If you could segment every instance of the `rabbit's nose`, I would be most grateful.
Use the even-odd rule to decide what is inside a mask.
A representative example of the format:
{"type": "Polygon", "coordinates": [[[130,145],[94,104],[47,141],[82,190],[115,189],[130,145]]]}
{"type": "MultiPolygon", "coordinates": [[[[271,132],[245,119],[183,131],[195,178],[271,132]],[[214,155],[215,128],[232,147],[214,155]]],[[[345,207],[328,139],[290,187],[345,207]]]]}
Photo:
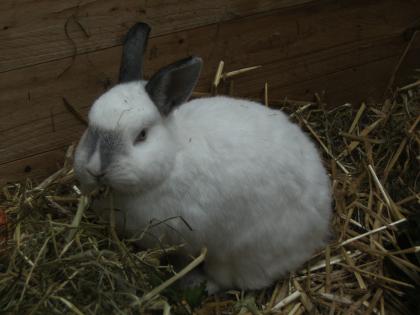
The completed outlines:
{"type": "Polygon", "coordinates": [[[98,173],[88,169],[86,169],[87,171],[90,175],[98,180],[99,180],[105,176],[105,172],[98,173]]]}

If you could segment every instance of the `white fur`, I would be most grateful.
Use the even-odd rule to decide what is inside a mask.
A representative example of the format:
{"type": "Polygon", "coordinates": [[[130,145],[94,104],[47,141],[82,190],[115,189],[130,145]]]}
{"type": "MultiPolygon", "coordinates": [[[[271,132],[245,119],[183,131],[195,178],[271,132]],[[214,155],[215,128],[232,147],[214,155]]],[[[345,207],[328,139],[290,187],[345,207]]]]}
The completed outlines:
{"type": "MultiPolygon", "coordinates": [[[[116,86],[96,101],[89,115],[90,123],[111,130],[117,130],[126,140],[126,152],[110,165],[104,181],[114,189],[116,208],[121,209],[117,214],[118,228],[128,235],[140,234],[149,223],[171,219],[150,229],[140,244],[144,246],[156,246],[158,241],[167,244],[186,243],[185,252],[196,256],[202,247],[207,247],[208,253],[204,268],[209,283],[219,288],[257,289],[265,287],[286,273],[298,267],[322,244],[328,233],[328,226],[331,210],[330,184],[315,147],[305,134],[280,111],[270,109],[253,102],[225,97],[202,98],[191,101],[174,110],[168,117],[162,118],[139,83],[131,83],[116,86]],[[145,125],[150,129],[146,142],[132,145],[133,138],[145,125]],[[192,232],[182,220],[175,217],[181,217],[191,226],[192,232]]],[[[82,138],[76,153],[75,170],[82,183],[93,183],[84,169],[88,163],[82,138]]],[[[108,200],[101,200],[94,206],[107,209],[108,200]]]]}

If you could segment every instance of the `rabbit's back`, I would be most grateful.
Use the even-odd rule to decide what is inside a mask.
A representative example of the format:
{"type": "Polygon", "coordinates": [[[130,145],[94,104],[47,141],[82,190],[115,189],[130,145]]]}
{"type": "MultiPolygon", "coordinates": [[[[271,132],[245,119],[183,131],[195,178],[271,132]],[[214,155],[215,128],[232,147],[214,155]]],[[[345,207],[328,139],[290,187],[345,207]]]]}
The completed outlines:
{"type": "Polygon", "coordinates": [[[322,245],[327,234],[331,208],[329,181],[314,145],[297,125],[291,123],[283,113],[251,102],[223,97],[195,100],[182,106],[174,114],[168,125],[181,143],[176,165],[169,186],[181,199],[179,212],[194,228],[190,241],[196,249],[204,244],[209,250],[207,265],[210,274],[219,274],[217,281],[228,287],[235,286],[253,288],[260,287],[287,271],[296,267],[311,255],[316,248],[322,245]],[[234,278],[240,274],[250,274],[247,279],[234,278]],[[264,272],[257,272],[258,268],[264,268],[264,272]],[[223,268],[218,267],[223,260],[223,268]],[[254,271],[255,280],[251,275],[254,271]]]}
{"type": "Polygon", "coordinates": [[[320,201],[320,211],[324,214],[329,214],[329,207],[324,207],[323,200],[330,200],[329,182],[315,145],[297,125],[290,122],[287,116],[279,110],[274,110],[250,101],[225,97],[214,97],[194,100],[182,106],[174,112],[170,124],[182,148],[179,159],[190,165],[209,173],[208,176],[220,176],[224,189],[228,189],[229,185],[244,187],[254,190],[271,187],[279,194],[279,188],[290,197],[298,195],[301,202],[305,202],[305,196],[311,204],[320,201]]]}

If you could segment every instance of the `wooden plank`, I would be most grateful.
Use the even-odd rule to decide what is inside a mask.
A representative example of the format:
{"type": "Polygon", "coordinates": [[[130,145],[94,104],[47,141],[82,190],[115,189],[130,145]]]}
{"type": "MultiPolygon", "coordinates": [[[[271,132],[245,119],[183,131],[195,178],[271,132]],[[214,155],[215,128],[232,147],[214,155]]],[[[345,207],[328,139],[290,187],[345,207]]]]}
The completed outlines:
{"type": "MultiPolygon", "coordinates": [[[[250,89],[256,92],[254,87],[259,83],[268,81],[270,86],[269,93],[269,98],[277,100],[288,99],[295,99],[303,101],[315,101],[314,92],[322,95],[327,104],[331,106],[338,106],[347,103],[358,104],[362,101],[381,101],[386,87],[387,82],[386,78],[391,76],[392,69],[395,65],[398,59],[399,55],[394,55],[383,59],[373,60],[365,64],[355,64],[348,68],[328,73],[324,73],[318,77],[300,81],[291,82],[285,85],[284,82],[275,81],[271,81],[272,76],[265,77],[259,76],[252,78],[244,78],[235,83],[235,86],[251,96],[250,89]]],[[[340,58],[334,58],[335,62],[339,62],[340,58]]],[[[389,46],[384,45],[382,49],[387,49],[389,46]]],[[[420,53],[420,46],[416,51],[420,53]]],[[[299,65],[296,67],[301,67],[304,65],[299,65]]],[[[273,65],[277,68],[278,65],[273,65]]]]}
{"type": "MultiPolygon", "coordinates": [[[[212,25],[192,30],[183,31],[155,38],[150,41],[146,65],[146,75],[156,71],[160,66],[189,54],[196,54],[202,56],[205,62],[201,86],[204,87],[221,58],[225,60],[227,70],[258,64],[269,65],[274,62],[282,62],[286,66],[276,70],[278,79],[303,80],[311,78],[312,56],[323,54],[327,62],[333,54],[341,55],[350,51],[354,52],[342,65],[336,64],[337,69],[356,63],[360,57],[358,51],[373,44],[371,59],[375,61],[375,54],[381,56],[400,53],[405,44],[403,38],[387,51],[374,50],[375,42],[382,39],[399,37],[411,22],[420,16],[420,2],[404,11],[397,11],[402,8],[398,2],[386,0],[380,5],[372,5],[360,4],[347,7],[345,12],[340,4],[321,5],[310,8],[284,12],[275,12],[271,14],[212,25]],[[306,69],[300,70],[301,75],[297,77],[295,67],[296,62],[306,63],[306,69]],[[382,23],[385,16],[389,23],[382,23]]],[[[53,114],[64,112],[61,99],[65,95],[77,106],[88,106],[96,96],[103,92],[106,83],[115,79],[120,58],[120,48],[116,47],[76,57],[73,63],[71,58],[0,74],[0,104],[6,104],[0,107],[0,132],[39,119],[47,119],[53,114]],[[62,76],[57,78],[71,63],[72,67],[62,76]]],[[[275,75],[269,66],[265,68],[261,75],[275,75]]],[[[324,72],[333,71],[335,66],[330,65],[324,72]]]]}
{"type": "MultiPolygon", "coordinates": [[[[162,65],[191,53],[203,56],[205,65],[199,89],[207,88],[219,60],[223,58],[226,62],[226,70],[258,64],[262,64],[264,68],[235,81],[236,90],[239,95],[258,96],[266,79],[270,82],[270,97],[308,98],[314,90],[328,89],[328,98],[339,104],[343,101],[381,95],[394,66],[406,43],[401,33],[419,16],[419,4],[413,2],[409,10],[405,10],[395,1],[387,0],[376,6],[359,2],[354,5],[345,7],[335,2],[310,8],[283,12],[279,11],[175,33],[153,38],[147,55],[146,72],[150,74],[162,65]],[[385,16],[388,23],[382,22],[385,16]]],[[[57,79],[57,75],[70,63],[70,58],[0,74],[0,165],[15,165],[13,161],[65,146],[78,138],[83,128],[78,121],[64,109],[61,98],[65,96],[77,108],[86,111],[93,99],[104,90],[104,81],[116,78],[120,51],[119,47],[78,56],[73,65],[63,76],[57,79]]],[[[414,44],[411,53],[419,55],[419,45],[414,44]]],[[[418,61],[414,59],[406,66],[419,66],[418,61]]]]}
{"type": "Polygon", "coordinates": [[[9,0],[1,0],[0,8],[0,73],[36,64],[120,45],[122,36],[134,22],[143,21],[150,23],[153,28],[152,37],[177,31],[201,26],[278,9],[282,9],[311,2],[315,0],[215,0],[211,1],[203,0],[152,1],[140,0],[127,0],[123,1],[115,0],[104,1],[86,0],[27,0],[23,1],[9,0]]]}
{"type": "MultiPolygon", "coordinates": [[[[270,81],[270,97],[280,99],[287,96],[291,98],[311,99],[314,91],[328,90],[327,96],[338,104],[357,98],[361,94],[374,97],[381,96],[387,83],[386,79],[390,77],[393,65],[397,62],[399,54],[390,54],[395,48],[398,39],[376,42],[377,46],[358,52],[359,56],[357,61],[353,58],[355,51],[350,49],[341,54],[331,51],[329,55],[319,53],[311,56],[310,65],[306,64],[305,60],[298,59],[294,61],[293,74],[289,68],[292,64],[281,62],[266,65],[262,70],[239,80],[235,81],[235,92],[240,96],[258,96],[266,80],[270,81]],[[278,73],[283,73],[283,77],[278,79],[278,73]],[[378,51],[383,54],[378,59],[378,51]]],[[[0,160],[3,163],[11,161],[17,157],[35,154],[50,149],[60,147],[70,143],[78,138],[84,126],[69,113],[64,110],[60,112],[58,111],[51,116],[41,119],[3,131],[2,135],[0,150],[1,155],[0,160]]],[[[90,105],[79,107],[77,101],[78,97],[70,97],[69,101],[85,113],[90,105]]],[[[420,45],[417,45],[416,49],[420,54],[420,45]]]]}
{"type": "MultiPolygon", "coordinates": [[[[356,104],[362,100],[371,100],[382,101],[391,75],[404,49],[404,44],[399,36],[394,37],[378,40],[374,44],[361,46],[352,44],[345,46],[343,50],[333,49],[320,53],[315,53],[302,58],[285,61],[281,61],[266,65],[259,71],[235,80],[235,89],[239,96],[255,97],[259,91],[261,95],[263,85],[268,82],[270,87],[269,94],[270,98],[279,100],[285,98],[313,101],[315,92],[321,93],[326,92],[325,101],[333,107],[347,102],[356,104]],[[278,74],[282,74],[280,78],[278,74]]],[[[420,54],[420,37],[415,40],[405,61],[399,70],[397,78],[396,85],[406,84],[410,82],[414,73],[414,69],[420,67],[420,62],[418,58],[420,54]]]]}
{"type": "Polygon", "coordinates": [[[15,161],[11,163],[0,165],[0,188],[8,182],[15,182],[23,179],[29,177],[33,180],[39,180],[53,173],[62,167],[65,154],[65,148],[62,149],[50,151],[15,161]]]}

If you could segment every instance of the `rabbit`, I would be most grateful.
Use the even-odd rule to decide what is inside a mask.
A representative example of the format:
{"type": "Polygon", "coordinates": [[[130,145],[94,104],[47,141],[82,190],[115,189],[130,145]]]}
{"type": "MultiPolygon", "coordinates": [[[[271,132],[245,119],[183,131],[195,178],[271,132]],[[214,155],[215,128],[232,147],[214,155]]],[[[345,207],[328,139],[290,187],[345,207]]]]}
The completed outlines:
{"type": "MultiPolygon", "coordinates": [[[[103,184],[112,189],[116,213],[116,225],[119,232],[128,237],[143,235],[138,241],[140,246],[149,247],[183,244],[182,253],[188,256],[198,255],[203,247],[207,247],[207,255],[201,269],[192,274],[192,279],[205,280],[209,293],[230,289],[259,289],[267,287],[287,273],[296,269],[324,244],[329,234],[329,222],[332,210],[329,178],[316,147],[306,134],[283,113],[252,101],[224,96],[204,97],[188,101],[200,75],[202,60],[195,56],[183,59],[162,68],[147,81],[143,79],[143,57],[150,29],[146,23],[138,23],[132,27],[125,38],[118,84],[96,99],[88,115],[89,124],[76,149],[74,169],[83,191],[87,192],[103,184]]],[[[93,208],[102,213],[109,207],[109,201],[105,197],[94,202],[93,208]]]]}

